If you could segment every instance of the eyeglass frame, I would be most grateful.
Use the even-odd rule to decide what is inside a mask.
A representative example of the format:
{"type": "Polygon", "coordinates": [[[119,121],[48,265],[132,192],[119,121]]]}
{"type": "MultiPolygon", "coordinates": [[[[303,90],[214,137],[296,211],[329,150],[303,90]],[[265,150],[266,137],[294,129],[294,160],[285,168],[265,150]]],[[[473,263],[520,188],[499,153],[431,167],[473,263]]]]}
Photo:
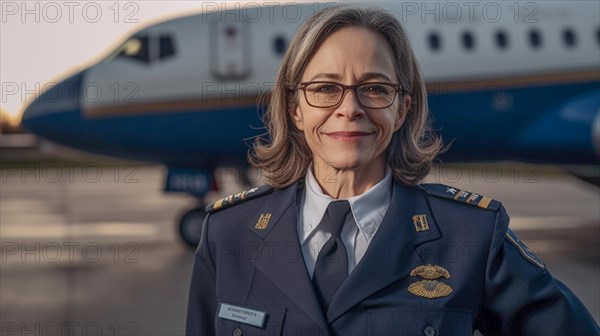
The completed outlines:
{"type": "Polygon", "coordinates": [[[305,100],[309,106],[317,108],[329,108],[334,107],[342,103],[343,100],[347,91],[350,90],[354,91],[358,103],[361,107],[371,109],[380,109],[389,108],[395,102],[398,92],[402,92],[403,97],[406,94],[410,94],[410,91],[403,89],[401,85],[396,83],[378,82],[368,82],[352,85],[346,85],[341,83],[329,81],[311,81],[309,82],[302,82],[297,85],[297,89],[302,90],[304,94],[305,100]],[[369,107],[364,105],[360,100],[357,89],[361,86],[371,84],[378,84],[389,85],[394,87],[395,93],[392,100],[390,104],[384,107],[369,107]],[[343,88],[343,91],[339,101],[335,104],[328,106],[317,106],[310,103],[306,95],[306,86],[310,84],[332,84],[337,85],[343,88]]]}

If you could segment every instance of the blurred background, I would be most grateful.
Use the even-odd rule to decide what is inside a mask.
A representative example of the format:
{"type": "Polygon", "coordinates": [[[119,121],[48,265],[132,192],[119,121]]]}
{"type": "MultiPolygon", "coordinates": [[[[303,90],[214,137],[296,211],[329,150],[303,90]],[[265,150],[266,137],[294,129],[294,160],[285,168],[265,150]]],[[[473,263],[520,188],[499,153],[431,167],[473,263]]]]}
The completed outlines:
{"type": "MultiPolygon", "coordinates": [[[[306,2],[270,2],[268,7],[256,2],[144,1],[11,2],[1,1],[0,79],[2,85],[0,119],[0,334],[5,335],[183,335],[188,289],[194,250],[206,203],[264,182],[261,172],[248,168],[245,155],[253,138],[264,133],[260,117],[265,107],[260,102],[269,93],[283,54],[296,29],[308,17],[330,3],[306,2]]],[[[600,3],[596,1],[479,2],[409,1],[376,3],[395,14],[405,26],[427,82],[433,127],[450,147],[433,168],[426,182],[444,183],[502,201],[511,217],[510,226],[527,246],[545,262],[550,272],[574,291],[599,322],[600,316],[600,35],[600,3]]]]}

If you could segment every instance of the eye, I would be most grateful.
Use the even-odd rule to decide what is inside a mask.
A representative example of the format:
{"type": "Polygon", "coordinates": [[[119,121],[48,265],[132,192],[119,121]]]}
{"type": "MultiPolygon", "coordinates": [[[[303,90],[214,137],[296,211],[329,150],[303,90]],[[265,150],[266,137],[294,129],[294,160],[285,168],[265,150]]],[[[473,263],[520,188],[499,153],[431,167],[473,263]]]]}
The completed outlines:
{"type": "Polygon", "coordinates": [[[392,90],[390,86],[386,85],[378,84],[366,84],[362,86],[361,86],[360,90],[365,93],[371,95],[386,95],[390,94],[391,90],[392,90]]]}
{"type": "Polygon", "coordinates": [[[311,92],[315,93],[326,94],[335,94],[340,92],[340,88],[336,85],[331,83],[313,83],[315,84],[310,84],[306,89],[311,92]]]}

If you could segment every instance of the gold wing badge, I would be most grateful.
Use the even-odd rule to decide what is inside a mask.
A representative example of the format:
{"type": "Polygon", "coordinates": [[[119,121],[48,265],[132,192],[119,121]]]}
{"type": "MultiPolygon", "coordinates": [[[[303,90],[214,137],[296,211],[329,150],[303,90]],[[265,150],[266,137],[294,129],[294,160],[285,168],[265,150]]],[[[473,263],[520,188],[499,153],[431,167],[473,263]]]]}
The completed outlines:
{"type": "Polygon", "coordinates": [[[419,276],[423,278],[431,280],[439,278],[443,276],[445,278],[450,278],[449,272],[444,268],[440,266],[427,264],[429,265],[422,265],[417,267],[411,271],[410,276],[419,276]]]}
{"type": "Polygon", "coordinates": [[[409,292],[414,295],[430,299],[445,297],[451,294],[453,290],[450,286],[435,279],[444,278],[448,279],[451,277],[449,272],[444,268],[440,266],[428,264],[429,265],[422,265],[417,267],[411,271],[410,276],[418,276],[426,280],[421,280],[411,284],[408,288],[409,292]]]}

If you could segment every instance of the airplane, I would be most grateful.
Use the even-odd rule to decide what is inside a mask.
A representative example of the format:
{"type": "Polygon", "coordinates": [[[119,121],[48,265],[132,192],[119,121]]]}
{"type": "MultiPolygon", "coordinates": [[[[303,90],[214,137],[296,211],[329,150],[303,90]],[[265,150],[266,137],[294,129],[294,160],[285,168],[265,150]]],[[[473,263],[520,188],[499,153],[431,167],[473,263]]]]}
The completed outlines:
{"type": "MultiPolygon", "coordinates": [[[[168,167],[165,192],[187,192],[198,199],[198,207],[191,209],[179,219],[179,231],[184,241],[193,246],[198,244],[200,227],[206,215],[204,211],[206,193],[218,187],[220,177],[215,176],[215,168],[225,166],[246,167],[246,157],[253,138],[266,134],[261,119],[265,108],[264,97],[268,95],[286,48],[301,23],[319,9],[332,4],[319,2],[260,5],[253,3],[208,3],[200,12],[150,25],[131,34],[97,62],[75,73],[38,95],[24,110],[22,124],[33,133],[57,143],[83,150],[121,158],[164,164],[168,167]]],[[[591,168],[597,178],[600,165],[600,1],[458,2],[370,2],[395,14],[406,28],[426,81],[434,128],[451,147],[442,157],[443,162],[490,161],[505,160],[563,166],[581,178],[589,178],[579,168],[591,168]]]]}

